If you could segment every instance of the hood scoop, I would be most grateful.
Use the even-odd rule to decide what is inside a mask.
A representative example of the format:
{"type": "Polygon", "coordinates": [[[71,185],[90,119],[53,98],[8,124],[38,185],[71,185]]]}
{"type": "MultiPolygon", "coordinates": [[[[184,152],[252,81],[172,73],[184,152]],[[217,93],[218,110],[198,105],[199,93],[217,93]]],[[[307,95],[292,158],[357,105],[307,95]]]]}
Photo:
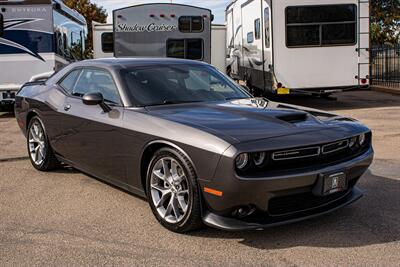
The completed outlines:
{"type": "Polygon", "coordinates": [[[308,116],[307,113],[301,112],[291,112],[289,113],[276,116],[276,118],[286,122],[293,123],[297,123],[301,122],[306,121],[308,116]]]}

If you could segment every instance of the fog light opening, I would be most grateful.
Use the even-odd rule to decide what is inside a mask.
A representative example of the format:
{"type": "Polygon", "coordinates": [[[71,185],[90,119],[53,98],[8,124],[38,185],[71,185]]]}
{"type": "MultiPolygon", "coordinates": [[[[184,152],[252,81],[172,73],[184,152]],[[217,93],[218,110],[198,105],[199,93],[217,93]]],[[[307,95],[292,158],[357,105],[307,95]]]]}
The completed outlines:
{"type": "Polygon", "coordinates": [[[233,212],[232,215],[240,219],[248,216],[254,213],[256,209],[254,206],[250,205],[246,206],[244,206],[240,207],[233,212]]]}

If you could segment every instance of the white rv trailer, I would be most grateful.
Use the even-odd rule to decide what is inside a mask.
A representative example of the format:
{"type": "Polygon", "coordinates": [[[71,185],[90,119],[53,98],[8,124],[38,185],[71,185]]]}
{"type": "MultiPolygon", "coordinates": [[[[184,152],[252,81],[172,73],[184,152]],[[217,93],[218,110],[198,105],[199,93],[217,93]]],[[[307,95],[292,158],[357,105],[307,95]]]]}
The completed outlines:
{"type": "MultiPolygon", "coordinates": [[[[93,31],[93,54],[94,58],[103,58],[114,57],[114,47],[113,28],[113,24],[103,24],[94,22],[92,27],[93,31]]],[[[211,64],[217,68],[222,72],[226,72],[226,62],[225,58],[226,52],[226,25],[211,24],[211,64]]]]}
{"type": "Polygon", "coordinates": [[[5,105],[13,103],[16,91],[33,76],[43,73],[55,71],[72,61],[83,59],[84,45],[87,32],[86,22],[83,16],[65,6],[61,0],[0,0],[0,104],[5,105]]]}
{"type": "Polygon", "coordinates": [[[92,22],[93,40],[93,56],[95,59],[100,58],[107,58],[114,57],[114,47],[113,28],[113,24],[104,24],[96,22],[92,22]]]}
{"type": "Polygon", "coordinates": [[[266,92],[285,94],[297,92],[308,93],[326,94],[347,89],[369,87],[369,0],[233,0],[226,9],[227,37],[227,71],[233,78],[247,81],[248,86],[254,89],[255,93],[262,94],[266,92]]]}

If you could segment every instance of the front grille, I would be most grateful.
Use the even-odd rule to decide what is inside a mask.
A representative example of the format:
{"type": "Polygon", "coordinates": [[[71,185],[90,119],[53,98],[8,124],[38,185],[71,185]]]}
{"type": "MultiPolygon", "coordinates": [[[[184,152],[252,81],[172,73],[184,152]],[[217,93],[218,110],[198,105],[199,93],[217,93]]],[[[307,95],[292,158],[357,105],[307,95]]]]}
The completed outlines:
{"type": "Polygon", "coordinates": [[[272,155],[272,159],[276,161],[303,158],[317,156],[320,154],[320,147],[310,147],[306,148],[303,148],[290,150],[280,151],[274,152],[272,155]]]}
{"type": "Polygon", "coordinates": [[[340,150],[345,149],[349,146],[349,142],[346,138],[346,140],[343,140],[336,142],[325,145],[322,148],[322,153],[325,154],[332,153],[340,150]]]}
{"type": "Polygon", "coordinates": [[[314,196],[311,192],[285,196],[272,198],[269,202],[268,212],[272,216],[280,216],[302,211],[304,211],[319,207],[331,203],[340,199],[344,197],[351,192],[349,191],[338,192],[330,195],[324,196],[314,196]]]}
{"type": "Polygon", "coordinates": [[[349,146],[349,140],[345,139],[333,142],[284,150],[268,151],[266,153],[266,163],[259,167],[253,166],[245,170],[238,170],[238,174],[243,177],[249,177],[253,178],[260,177],[264,177],[267,175],[284,175],[289,172],[307,170],[317,168],[322,168],[344,162],[352,159],[366,152],[371,146],[371,133],[367,133],[365,143],[362,147],[357,145],[351,148],[349,146]]]}

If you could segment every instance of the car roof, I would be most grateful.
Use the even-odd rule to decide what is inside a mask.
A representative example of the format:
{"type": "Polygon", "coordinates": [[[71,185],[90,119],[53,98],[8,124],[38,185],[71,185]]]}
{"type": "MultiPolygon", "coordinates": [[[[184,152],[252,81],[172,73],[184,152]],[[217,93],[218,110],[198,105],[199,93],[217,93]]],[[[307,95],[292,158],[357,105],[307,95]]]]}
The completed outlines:
{"type": "Polygon", "coordinates": [[[147,65],[164,64],[176,64],[207,65],[206,63],[199,61],[171,58],[147,58],[140,57],[136,58],[105,58],[86,60],[80,62],[74,63],[75,67],[78,66],[100,66],[113,68],[117,67],[121,68],[139,66],[147,65]]]}

